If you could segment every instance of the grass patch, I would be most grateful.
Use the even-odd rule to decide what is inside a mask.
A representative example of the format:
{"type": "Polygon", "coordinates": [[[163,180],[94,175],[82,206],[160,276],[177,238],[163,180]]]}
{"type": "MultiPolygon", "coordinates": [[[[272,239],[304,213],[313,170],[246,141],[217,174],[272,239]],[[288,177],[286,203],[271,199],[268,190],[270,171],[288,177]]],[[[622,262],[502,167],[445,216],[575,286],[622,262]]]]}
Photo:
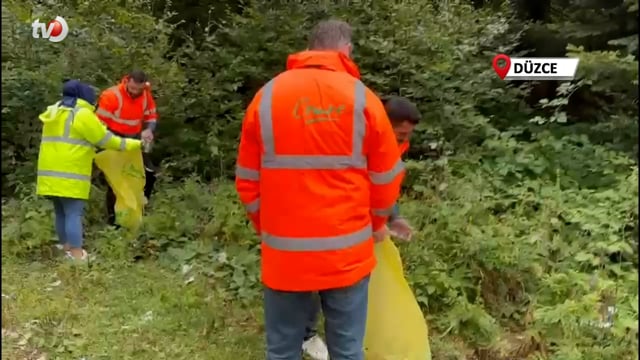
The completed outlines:
{"type": "Polygon", "coordinates": [[[216,292],[204,278],[196,278],[189,284],[181,274],[169,271],[152,262],[135,263],[117,262],[97,262],[81,267],[54,260],[44,263],[9,262],[3,258],[2,274],[3,292],[2,318],[3,336],[3,359],[164,359],[260,359],[264,357],[261,307],[244,308],[236,306],[225,296],[216,292]]]}

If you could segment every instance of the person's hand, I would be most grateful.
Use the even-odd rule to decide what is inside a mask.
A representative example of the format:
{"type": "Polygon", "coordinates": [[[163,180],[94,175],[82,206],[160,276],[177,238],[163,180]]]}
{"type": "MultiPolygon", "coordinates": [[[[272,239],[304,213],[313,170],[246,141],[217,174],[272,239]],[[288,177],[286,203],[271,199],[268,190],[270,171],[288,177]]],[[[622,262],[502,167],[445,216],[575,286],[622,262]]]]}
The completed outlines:
{"type": "Polygon", "coordinates": [[[374,231],[373,235],[374,241],[375,243],[383,241],[389,234],[389,229],[386,224],[379,229],[380,230],[374,231]]]}
{"type": "Polygon", "coordinates": [[[392,236],[401,240],[406,241],[410,241],[412,236],[413,230],[409,224],[405,219],[401,218],[396,218],[389,223],[389,231],[392,236]]]}
{"type": "Polygon", "coordinates": [[[148,143],[154,140],[153,132],[149,129],[146,129],[142,131],[141,135],[141,139],[146,142],[148,143]]]}

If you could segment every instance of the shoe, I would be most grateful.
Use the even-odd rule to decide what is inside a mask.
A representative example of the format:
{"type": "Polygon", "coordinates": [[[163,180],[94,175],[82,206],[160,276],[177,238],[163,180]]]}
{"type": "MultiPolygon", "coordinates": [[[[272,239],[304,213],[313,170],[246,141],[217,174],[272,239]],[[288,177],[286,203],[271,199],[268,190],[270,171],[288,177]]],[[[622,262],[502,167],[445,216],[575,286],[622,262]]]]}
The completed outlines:
{"type": "Polygon", "coordinates": [[[71,260],[78,261],[84,261],[88,259],[89,257],[88,253],[83,249],[82,257],[80,258],[79,259],[73,256],[70,251],[67,251],[66,253],[66,257],[71,260]]]}
{"type": "Polygon", "coordinates": [[[303,352],[314,360],[329,360],[329,355],[328,350],[326,345],[320,336],[316,335],[305,341],[302,346],[303,352]]]}
{"type": "Polygon", "coordinates": [[[60,252],[66,253],[68,250],[68,248],[64,245],[57,243],[59,244],[55,244],[54,247],[57,251],[62,251],[60,252]]]}

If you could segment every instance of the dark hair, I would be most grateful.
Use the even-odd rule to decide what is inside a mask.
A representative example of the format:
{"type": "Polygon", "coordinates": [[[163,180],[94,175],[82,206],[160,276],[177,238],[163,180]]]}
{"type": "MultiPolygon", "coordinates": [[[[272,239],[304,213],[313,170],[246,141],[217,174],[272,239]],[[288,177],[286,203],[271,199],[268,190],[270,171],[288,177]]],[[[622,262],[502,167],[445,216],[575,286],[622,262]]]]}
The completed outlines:
{"type": "Polygon", "coordinates": [[[421,119],[421,115],[417,107],[414,103],[403,97],[397,96],[389,96],[382,99],[387,115],[392,123],[397,124],[407,121],[415,125],[419,123],[421,119]]]}
{"type": "Polygon", "coordinates": [[[144,83],[148,81],[148,78],[145,72],[141,70],[132,70],[128,75],[128,77],[137,83],[144,83]]]}

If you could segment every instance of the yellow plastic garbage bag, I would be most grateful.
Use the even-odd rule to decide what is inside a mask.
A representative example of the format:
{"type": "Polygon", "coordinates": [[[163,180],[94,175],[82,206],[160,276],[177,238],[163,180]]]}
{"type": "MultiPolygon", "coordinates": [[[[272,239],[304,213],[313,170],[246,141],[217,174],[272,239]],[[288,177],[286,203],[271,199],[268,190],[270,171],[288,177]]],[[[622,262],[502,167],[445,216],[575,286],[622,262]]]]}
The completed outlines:
{"type": "Polygon", "coordinates": [[[399,252],[394,243],[388,238],[376,244],[375,249],[377,264],[371,275],[369,287],[368,314],[364,343],[366,360],[431,360],[427,323],[414,295],[403,274],[403,267],[399,252]]]}
{"type": "Polygon", "coordinates": [[[104,174],[116,197],[115,207],[116,219],[117,224],[131,230],[137,230],[142,222],[143,208],[146,201],[144,197],[145,174],[141,151],[139,150],[122,152],[113,150],[104,150],[96,155],[95,160],[96,165],[104,174]]]}

